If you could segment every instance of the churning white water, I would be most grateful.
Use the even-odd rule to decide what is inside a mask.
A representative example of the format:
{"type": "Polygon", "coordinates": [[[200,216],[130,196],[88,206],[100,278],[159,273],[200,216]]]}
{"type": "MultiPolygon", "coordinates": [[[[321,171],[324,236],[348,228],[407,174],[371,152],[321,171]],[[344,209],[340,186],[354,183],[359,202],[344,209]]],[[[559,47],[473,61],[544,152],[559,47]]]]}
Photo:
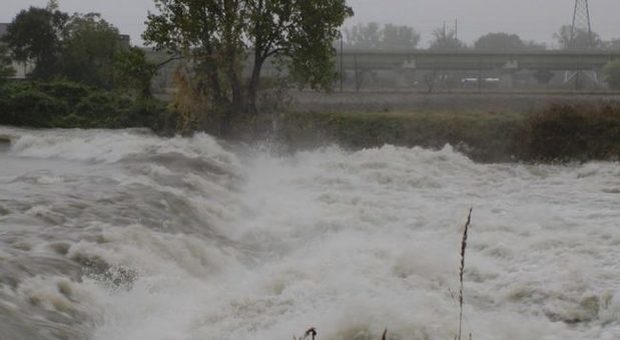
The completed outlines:
{"type": "Polygon", "coordinates": [[[0,145],[0,339],[184,340],[189,339],[291,339],[312,325],[318,329],[318,339],[378,339],[386,327],[390,339],[454,339],[458,325],[458,269],[461,232],[469,207],[474,209],[466,262],[465,289],[465,333],[475,339],[620,339],[620,168],[617,163],[593,163],[569,166],[491,165],[477,164],[447,147],[439,151],[391,147],[351,152],[334,147],[280,157],[260,148],[223,146],[209,136],[163,139],[139,130],[113,131],[52,130],[40,131],[0,128],[0,135],[12,142],[0,145]]]}

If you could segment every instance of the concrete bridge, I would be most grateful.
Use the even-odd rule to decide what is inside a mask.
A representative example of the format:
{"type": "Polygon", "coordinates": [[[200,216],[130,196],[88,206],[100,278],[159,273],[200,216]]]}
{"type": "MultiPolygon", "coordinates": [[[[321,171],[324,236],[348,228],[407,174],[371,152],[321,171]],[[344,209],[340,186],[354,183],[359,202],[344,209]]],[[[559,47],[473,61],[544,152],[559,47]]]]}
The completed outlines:
{"type": "MultiPolygon", "coordinates": [[[[593,88],[602,88],[599,75],[603,67],[613,60],[620,59],[620,51],[591,51],[545,50],[495,51],[477,50],[444,51],[438,50],[358,50],[346,49],[335,56],[336,69],[353,75],[357,88],[361,87],[361,80],[357,77],[364,77],[361,73],[369,71],[386,71],[396,78],[414,73],[421,84],[424,73],[453,73],[461,77],[475,76],[479,80],[485,77],[496,77],[501,80],[499,88],[515,88],[515,75],[522,71],[535,72],[540,70],[554,73],[554,86],[578,88],[579,77],[582,84],[587,77],[593,88]],[[573,81],[574,85],[562,85],[573,81]]],[[[179,62],[169,63],[161,72],[157,80],[162,87],[170,86],[172,74],[179,62]]],[[[268,61],[263,66],[262,75],[266,77],[275,76],[283,71],[268,61]]],[[[167,59],[166,53],[148,51],[150,58],[159,61],[167,59]]],[[[248,59],[245,72],[249,72],[251,58],[248,59]]]]}
{"type": "Polygon", "coordinates": [[[337,55],[338,63],[342,62],[342,67],[347,70],[356,69],[388,70],[401,69],[430,70],[452,70],[456,71],[479,70],[519,70],[523,69],[534,70],[563,71],[586,71],[599,70],[612,60],[620,59],[620,51],[580,51],[546,50],[494,51],[473,50],[451,51],[417,50],[413,51],[397,50],[390,51],[384,50],[345,50],[337,55]]]}
{"type": "MultiPolygon", "coordinates": [[[[575,51],[553,50],[488,51],[474,50],[448,51],[422,50],[353,50],[349,49],[337,54],[335,62],[338,69],[341,65],[344,70],[366,69],[371,70],[396,70],[400,69],[462,71],[497,70],[504,70],[508,71],[525,69],[532,70],[565,71],[583,71],[600,70],[609,62],[620,58],[620,51],[575,51]]],[[[148,51],[152,59],[165,59],[165,54],[148,51]]],[[[267,62],[263,69],[267,73],[274,71],[276,67],[267,62]]]]}

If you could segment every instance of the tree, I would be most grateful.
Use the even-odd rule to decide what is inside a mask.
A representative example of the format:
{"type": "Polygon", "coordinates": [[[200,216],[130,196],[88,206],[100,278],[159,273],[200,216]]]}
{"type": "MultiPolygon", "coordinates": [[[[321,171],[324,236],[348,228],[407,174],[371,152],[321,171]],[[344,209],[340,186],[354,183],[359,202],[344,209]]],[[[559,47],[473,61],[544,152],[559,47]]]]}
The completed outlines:
{"type": "Polygon", "coordinates": [[[474,49],[485,50],[546,50],[546,45],[532,41],[523,41],[517,34],[499,33],[489,33],[479,38],[474,44],[474,49]]]}
{"type": "Polygon", "coordinates": [[[436,50],[456,50],[463,49],[466,47],[464,43],[459,40],[456,34],[456,31],[452,29],[447,30],[446,27],[436,29],[433,33],[434,39],[431,43],[429,49],[436,50]]]}
{"type": "Polygon", "coordinates": [[[604,67],[603,72],[610,87],[615,90],[620,90],[620,60],[616,60],[611,62],[604,67]]]}
{"type": "Polygon", "coordinates": [[[8,45],[15,60],[22,63],[32,62],[36,65],[30,77],[44,79],[49,78],[57,72],[60,52],[60,39],[63,28],[68,18],[68,15],[57,10],[56,2],[50,2],[47,8],[39,8],[31,7],[27,10],[22,10],[8,26],[6,35],[3,39],[8,45]]]}
{"type": "Polygon", "coordinates": [[[420,41],[420,35],[411,27],[388,24],[384,26],[383,32],[382,43],[382,48],[387,49],[415,49],[420,41]]]}
{"type": "Polygon", "coordinates": [[[133,47],[128,50],[120,53],[115,56],[114,73],[115,82],[118,88],[124,89],[130,92],[134,92],[139,98],[147,99],[152,97],[151,88],[151,82],[153,77],[157,71],[157,65],[147,60],[145,52],[139,48],[133,47]]]}
{"type": "Polygon", "coordinates": [[[346,41],[346,46],[350,48],[365,49],[376,49],[380,48],[382,37],[382,31],[380,25],[375,22],[369,22],[371,23],[363,24],[359,23],[349,28],[344,29],[344,37],[346,41]]]}
{"type": "Polygon", "coordinates": [[[357,24],[349,29],[345,29],[344,32],[347,47],[351,48],[366,49],[412,49],[416,48],[420,40],[420,36],[413,28],[406,26],[401,26],[390,24],[385,25],[382,27],[376,23],[372,22],[367,24],[357,24]]]}
{"type": "Polygon", "coordinates": [[[56,1],[51,1],[46,8],[38,8],[32,7],[19,13],[7,29],[7,34],[4,38],[16,61],[26,63],[34,63],[34,71],[27,76],[36,79],[50,79],[56,77],[63,77],[90,85],[105,88],[110,88],[112,84],[112,67],[115,54],[121,50],[118,30],[95,13],[69,15],[58,10],[58,5],[56,1]]]}
{"type": "Polygon", "coordinates": [[[224,112],[220,131],[225,130],[234,113],[256,113],[256,102],[261,70],[268,57],[287,68],[297,82],[310,84],[313,88],[330,89],[335,75],[333,60],[335,53],[331,43],[340,36],[339,28],[352,11],[343,0],[183,0],[154,0],[158,13],[148,13],[147,28],[143,36],[145,42],[159,50],[166,50],[187,58],[192,68],[191,76],[195,89],[206,97],[211,109],[224,112]],[[245,78],[243,71],[248,55],[250,59],[249,77],[245,78]]]}
{"type": "Polygon", "coordinates": [[[12,62],[9,56],[8,51],[6,45],[0,43],[0,82],[1,82],[6,78],[13,76],[15,74],[15,70],[12,66],[12,62]]]}
{"type": "Polygon", "coordinates": [[[620,50],[620,39],[618,38],[614,39],[613,39],[604,43],[605,47],[605,49],[610,50],[616,51],[620,50]]]}
{"type": "Polygon", "coordinates": [[[525,44],[524,48],[527,50],[546,50],[547,48],[546,44],[545,43],[541,43],[534,41],[528,41],[523,43],[525,43],[525,44]]]}
{"type": "Polygon", "coordinates": [[[61,52],[62,58],[61,62],[62,66],[61,74],[69,79],[94,86],[108,89],[112,87],[113,67],[115,55],[121,51],[121,46],[119,40],[119,33],[117,29],[106,21],[97,13],[89,13],[84,15],[74,14],[68,21],[62,31],[62,48],[61,52]]]}
{"type": "Polygon", "coordinates": [[[518,35],[514,34],[500,33],[490,33],[480,37],[474,44],[475,49],[490,50],[520,50],[525,49],[525,44],[518,35]]]}
{"type": "Polygon", "coordinates": [[[561,49],[570,50],[579,50],[598,49],[602,47],[602,42],[599,35],[594,32],[589,33],[587,30],[576,28],[573,33],[572,26],[568,25],[563,25],[557,33],[554,34],[554,37],[559,44],[561,49]]]}

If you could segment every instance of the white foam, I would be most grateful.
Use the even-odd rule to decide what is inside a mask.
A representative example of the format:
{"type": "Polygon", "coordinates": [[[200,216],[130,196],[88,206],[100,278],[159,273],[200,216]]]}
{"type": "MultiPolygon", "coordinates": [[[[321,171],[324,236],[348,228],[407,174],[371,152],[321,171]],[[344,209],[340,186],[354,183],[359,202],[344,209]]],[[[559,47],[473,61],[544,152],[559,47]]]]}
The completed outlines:
{"type": "Polygon", "coordinates": [[[165,310],[143,310],[123,314],[123,324],[104,324],[99,330],[98,339],[203,339],[287,339],[311,326],[317,326],[320,339],[377,339],[386,326],[394,336],[417,339],[454,337],[458,316],[454,293],[458,288],[457,269],[461,227],[469,206],[474,206],[474,223],[471,230],[465,287],[466,333],[472,332],[475,339],[610,339],[620,330],[614,286],[619,274],[612,274],[613,242],[589,238],[595,232],[618,238],[615,222],[619,213],[611,213],[615,200],[595,189],[598,182],[606,178],[615,164],[601,163],[570,167],[476,164],[447,148],[440,151],[387,147],[350,153],[334,148],[297,154],[293,157],[277,158],[262,154],[246,167],[246,186],[242,198],[246,209],[230,227],[237,249],[249,255],[245,265],[231,264],[206,282],[181,279],[173,292],[163,290],[155,293],[135,292],[136,303],[165,300],[165,310]],[[594,176],[577,176],[586,167],[598,169],[594,176]],[[584,212],[600,213],[596,219],[585,218],[584,212]],[[576,326],[567,324],[580,318],[585,319],[576,326]],[[600,301],[599,311],[591,302],[600,301]]]}
{"type": "Polygon", "coordinates": [[[12,138],[11,151],[14,155],[38,158],[59,158],[64,159],[113,163],[132,156],[144,156],[171,153],[179,153],[191,158],[200,157],[209,159],[225,165],[234,164],[236,160],[235,156],[223,149],[213,137],[203,133],[199,133],[190,138],[175,137],[166,139],[161,138],[142,130],[119,130],[115,131],[99,130],[46,130],[34,132],[30,131],[15,132],[12,138]]]}
{"type": "MultiPolygon", "coordinates": [[[[279,158],[260,151],[252,156],[238,156],[224,149],[209,136],[163,139],[136,131],[66,131],[42,132],[20,131],[14,141],[11,158],[30,157],[95,162],[97,182],[86,176],[74,182],[64,169],[51,162],[49,177],[66,179],[49,185],[27,182],[14,183],[7,189],[30,204],[23,212],[35,218],[53,218],[61,225],[38,236],[67,230],[67,258],[102,260],[112,273],[69,283],[81,302],[68,301],[54,288],[66,277],[36,277],[19,287],[24,296],[42,296],[47,308],[86,311],[96,323],[92,338],[99,340],[170,339],[289,339],[314,325],[321,340],[350,339],[378,339],[386,326],[395,339],[453,339],[459,322],[457,301],[460,236],[468,209],[475,208],[468,243],[465,280],[465,333],[476,339],[597,339],[612,340],[620,333],[620,265],[616,259],[620,240],[618,196],[607,188],[620,186],[618,164],[600,162],[581,165],[557,166],[504,164],[494,165],[476,164],[448,146],[438,151],[390,146],[351,152],[332,147],[279,158]],[[103,220],[84,225],[62,223],[63,197],[54,194],[66,185],[66,192],[80,194],[87,208],[98,205],[113,213],[128,207],[110,198],[132,198],[136,211],[164,216],[166,228],[139,222],[116,226],[114,216],[95,215],[103,220]],[[207,158],[227,172],[226,179],[189,169],[185,172],[156,162],[134,165],[123,161],[172,152],[191,158],[207,158]],[[191,227],[172,224],[183,213],[205,224],[191,227]],[[120,284],[108,281],[130,271],[129,282],[120,284]],[[176,211],[174,201],[193,209],[176,211]],[[41,201],[50,197],[58,198],[54,205],[41,201]],[[143,192],[144,203],[135,199],[143,192]]],[[[17,237],[34,229],[18,226],[7,230],[17,237]]],[[[12,208],[9,216],[19,222],[18,209],[12,208]]]]}

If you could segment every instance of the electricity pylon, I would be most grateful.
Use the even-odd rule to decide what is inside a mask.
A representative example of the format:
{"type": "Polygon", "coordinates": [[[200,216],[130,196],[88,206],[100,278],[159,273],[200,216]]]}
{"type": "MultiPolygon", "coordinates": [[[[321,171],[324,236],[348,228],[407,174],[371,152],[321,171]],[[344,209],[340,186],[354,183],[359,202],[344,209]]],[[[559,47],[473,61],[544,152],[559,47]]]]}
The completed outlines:
{"type": "MultiPolygon", "coordinates": [[[[587,50],[595,47],[594,39],[592,29],[590,12],[588,0],[575,0],[570,36],[569,47],[571,49],[583,49],[587,50]],[[587,35],[584,41],[578,41],[578,36],[583,32],[587,35]]],[[[577,71],[565,73],[565,83],[572,81],[574,81],[575,89],[579,89],[584,85],[582,84],[584,76],[591,79],[597,87],[600,84],[597,70],[577,70],[577,71]]]]}
{"type": "Polygon", "coordinates": [[[593,47],[593,41],[591,20],[589,8],[588,0],[575,0],[575,4],[574,9],[571,29],[570,44],[573,44],[577,35],[579,31],[587,32],[587,47],[593,47]]]}

